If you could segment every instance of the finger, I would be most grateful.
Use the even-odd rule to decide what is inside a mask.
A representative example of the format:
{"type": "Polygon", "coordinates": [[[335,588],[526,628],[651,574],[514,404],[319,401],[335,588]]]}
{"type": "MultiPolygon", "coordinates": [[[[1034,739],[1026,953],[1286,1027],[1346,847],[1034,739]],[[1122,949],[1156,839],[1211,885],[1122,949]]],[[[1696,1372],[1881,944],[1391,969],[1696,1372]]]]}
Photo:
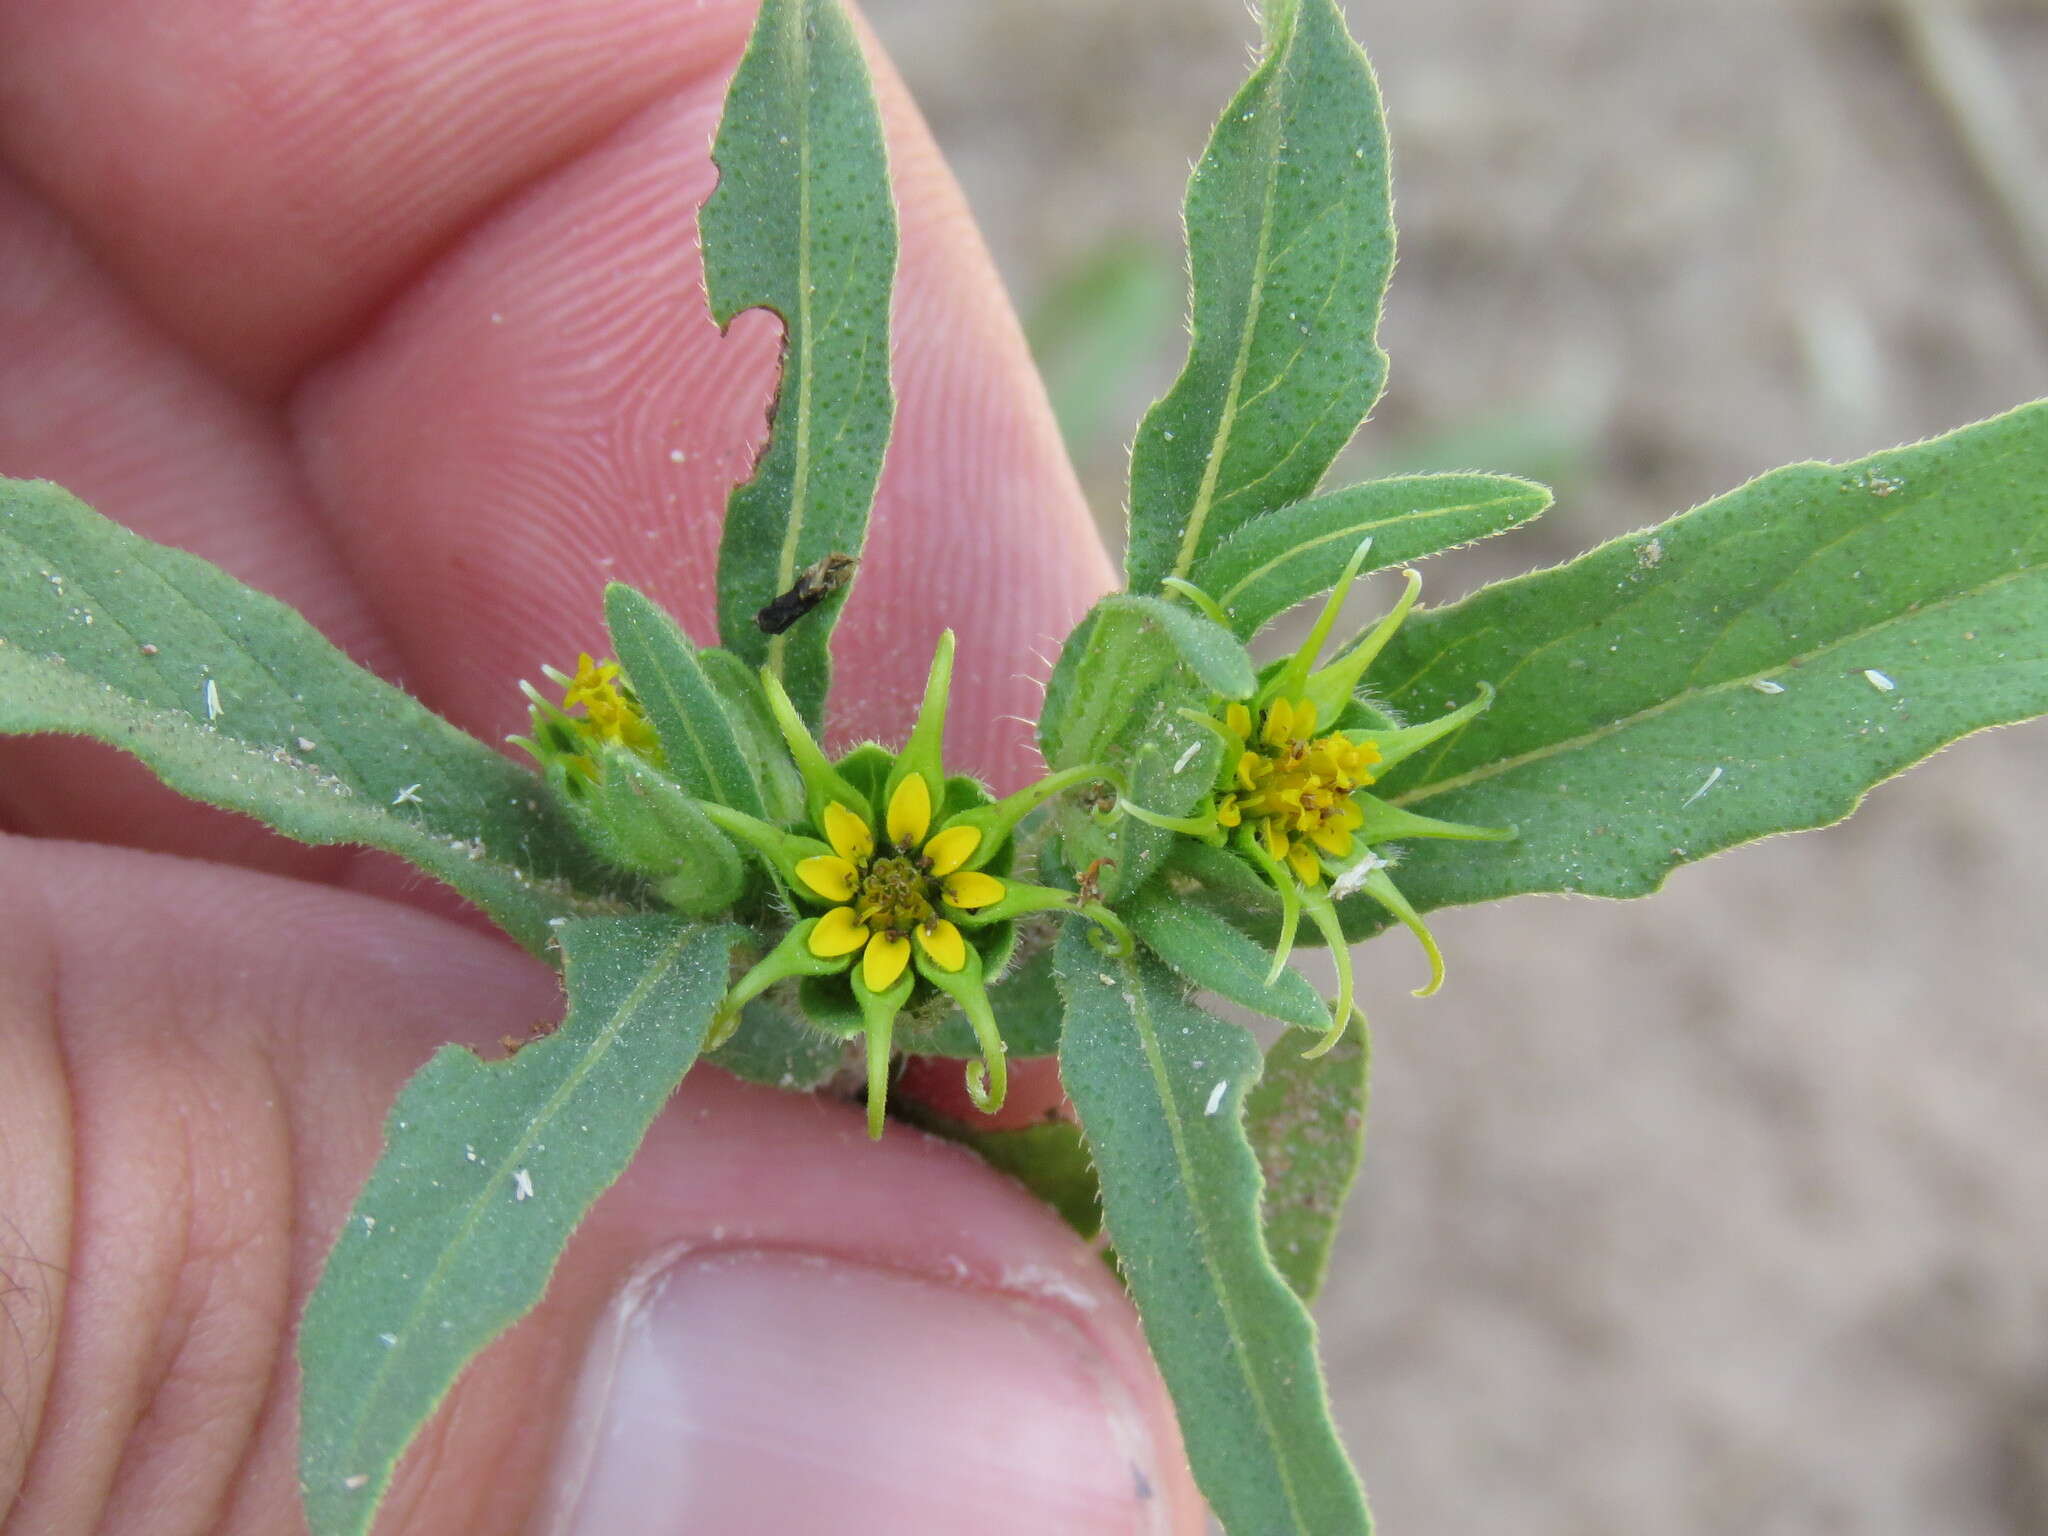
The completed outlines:
{"type": "MultiPolygon", "coordinates": [[[[471,1370],[401,1473],[384,1531],[514,1530],[542,1510],[565,1532],[748,1531],[1191,1531],[1201,1527],[1164,1400],[1126,1302],[1104,1266],[1043,1210],[957,1150],[903,1131],[870,1148],[850,1107],[745,1087],[707,1072],[692,1081],[572,1244],[541,1308],[471,1370]]],[[[559,1002],[547,971],[441,922],[342,892],[118,851],[11,839],[0,843],[0,961],[14,982],[0,998],[8,1157],[0,1166],[11,1311],[25,1348],[0,1351],[0,1394],[24,1412],[14,1522],[24,1530],[271,1532],[296,1526],[290,1325],[376,1149],[379,1121],[398,1083],[457,1019],[471,1040],[518,1032],[559,1002]]]]}
{"type": "Polygon", "coordinates": [[[287,3],[257,9],[223,0],[98,0],[90,5],[0,7],[0,81],[9,110],[0,116],[0,153],[30,177],[160,325],[206,365],[259,397],[278,398],[309,363],[334,351],[472,221],[538,174],[600,141],[673,83],[735,53],[752,9],[739,2],[680,7],[663,0],[592,0],[572,6],[432,0],[287,3]]]}
{"type": "MultiPolygon", "coordinates": [[[[427,700],[478,734],[499,735],[519,723],[513,674],[594,646],[603,581],[630,580],[666,603],[701,641],[713,638],[713,583],[723,499],[759,449],[773,383],[778,328],[768,315],[747,314],[723,337],[710,321],[691,229],[715,178],[706,150],[718,118],[723,78],[680,85],[602,145],[551,174],[477,227],[356,346],[309,380],[295,407],[313,483],[427,700]]],[[[901,90],[886,71],[879,77],[901,210],[902,256],[894,331],[899,414],[863,564],[835,650],[840,680],[830,707],[837,737],[901,738],[939,629],[960,631],[959,707],[951,742],[961,766],[1012,779],[1034,767],[1025,726],[1039,705],[1033,653],[1050,650],[1109,575],[1015,323],[954,186],[901,90]]]]}
{"type": "MultiPolygon", "coordinates": [[[[746,317],[722,345],[710,330],[687,233],[710,175],[705,150],[719,73],[734,58],[751,6],[712,3],[678,20],[665,7],[616,1],[584,7],[365,6],[270,29],[238,25],[212,0],[185,0],[124,28],[111,6],[0,11],[10,113],[0,143],[69,217],[165,338],[185,337],[221,373],[272,393],[336,350],[300,415],[332,526],[400,629],[399,676],[491,739],[517,721],[513,677],[594,639],[597,587],[606,575],[637,575],[709,637],[708,583],[719,510],[758,438],[773,362],[765,317],[746,317]],[[665,111],[703,119],[667,153],[642,123],[621,130],[639,154],[603,158],[615,128],[665,111]],[[584,165],[597,158],[622,176],[609,186],[584,165]],[[559,247],[535,250],[534,233],[553,228],[559,247]]],[[[998,781],[1028,772],[1037,662],[1108,575],[1019,336],[960,200],[899,86],[882,70],[905,231],[897,447],[883,481],[868,576],[849,613],[842,657],[895,674],[950,620],[964,629],[955,751],[998,781]]],[[[915,682],[865,677],[841,693],[845,732],[893,735],[906,724],[915,682]]],[[[179,531],[140,495],[103,505],[155,537],[179,531]]],[[[176,444],[147,430],[122,437],[135,464],[176,444]]],[[[39,820],[48,830],[101,835],[110,817],[39,820]]],[[[89,471],[108,434],[82,432],[70,463],[89,471]]],[[[272,536],[260,505],[239,526],[255,543],[272,536]]]]}
{"type": "MultiPolygon", "coordinates": [[[[0,474],[51,479],[151,537],[198,553],[242,580],[291,602],[360,663],[389,671],[396,659],[343,573],[278,432],[275,414],[246,402],[185,355],[91,257],[61,220],[14,177],[0,173],[0,474]]],[[[244,819],[195,808],[158,786],[144,770],[105,749],[63,741],[0,742],[0,815],[19,830],[156,847],[309,875],[345,866],[345,853],[295,848],[244,819]]]]}

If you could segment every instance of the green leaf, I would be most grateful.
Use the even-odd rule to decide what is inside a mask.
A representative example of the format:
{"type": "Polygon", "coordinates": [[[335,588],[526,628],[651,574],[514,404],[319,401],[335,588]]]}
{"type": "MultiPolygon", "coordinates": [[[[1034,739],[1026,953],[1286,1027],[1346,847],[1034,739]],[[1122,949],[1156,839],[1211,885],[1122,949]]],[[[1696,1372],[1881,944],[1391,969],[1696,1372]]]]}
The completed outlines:
{"type": "Polygon", "coordinates": [[[1133,449],[1128,577],[1132,590],[1147,590],[1163,576],[1189,574],[1197,560],[1253,518],[1308,496],[1374,404],[1384,381],[1385,359],[1374,338],[1393,253],[1386,146],[1377,89],[1365,57],[1347,33],[1335,0],[1266,0],[1264,58],[1223,114],[1189,185],[1185,214],[1193,279],[1191,348],[1183,373],[1143,420],[1133,449]]]}
{"type": "Polygon", "coordinates": [[[1371,674],[1396,708],[1421,719],[1493,682],[1499,701],[1458,735],[1402,765],[1381,787],[1397,805],[1444,819],[1518,827],[1517,842],[1483,846],[1418,844],[1398,879],[1420,910],[1544,890],[1628,898],[1654,891],[1674,866],[1771,833],[1822,825],[1848,814],[1871,787],[1966,733],[2048,711],[2048,401],[1931,440],[1839,466],[1806,463],[1777,470],[1667,523],[1421,617],[1397,636],[1371,674]]]}
{"type": "Polygon", "coordinates": [[[1231,699],[1249,699],[1257,686],[1255,670],[1242,644],[1225,628],[1204,615],[1162,599],[1142,595],[1120,594],[1103,599],[1101,608],[1135,614],[1146,623],[1157,626],[1182,661],[1207,691],[1231,699]]]}
{"type": "Polygon", "coordinates": [[[1355,1018],[1345,1036],[1319,1059],[1305,1058],[1298,1038],[1284,1036],[1266,1052],[1263,1075],[1246,1099],[1246,1129],[1264,1177],[1263,1223],[1266,1247],[1279,1271],[1305,1303],[1313,1302],[1322,1285],[1343,1206],[1361,1165],[1369,1083],[1370,1045],[1364,1020],[1355,1018]]]}
{"type": "Polygon", "coordinates": [[[669,773],[694,795],[758,816],[762,814],[761,798],[722,702],[699,663],[697,650],[673,619],[643,594],[621,583],[611,583],[604,594],[607,625],[614,649],[661,742],[669,773]]]}
{"type": "Polygon", "coordinates": [[[707,681],[723,703],[727,718],[763,802],[765,817],[780,826],[799,821],[805,815],[805,787],[778,727],[757,673],[729,651],[708,647],[697,654],[707,681]]]}
{"type": "Polygon", "coordinates": [[[368,1531],[399,1456],[471,1358],[537,1303],[572,1231],[627,1164],[650,1124],[694,1060],[728,976],[728,958],[740,930],[647,916],[573,922],[562,931],[569,1005],[562,1028],[502,1061],[484,1062],[464,1046],[444,1046],[403,1089],[387,1122],[385,1150],[335,1246],[301,1324],[301,1477],[308,1521],[317,1536],[368,1531]]]}
{"type": "MultiPolygon", "coordinates": [[[[1118,775],[1133,802],[1164,815],[1185,815],[1208,791],[1216,777],[1221,747],[1215,735],[1185,717],[1184,710],[1205,708],[1212,696],[1154,612],[1161,604],[1116,595],[1098,604],[1067,639],[1050,679],[1040,726],[1042,756],[1055,771],[1095,763],[1118,775]]],[[[1103,860],[1096,873],[1105,900],[1141,885],[1176,837],[1127,815],[1103,822],[1069,795],[1053,810],[1067,868],[1080,872],[1103,860]]]]}
{"type": "Polygon", "coordinates": [[[1060,1065],[1099,1174],[1106,1223],[1153,1352],[1175,1402],[1196,1480],[1227,1529],[1241,1533],[1362,1533],[1370,1528],[1363,1495],[1331,1423],[1309,1315],[1266,1253],[1259,1226],[1260,1175],[1242,1120],[1243,1097],[1261,1072],[1260,1054],[1247,1033],[1189,1006],[1172,974],[1143,954],[1117,961],[1095,952],[1075,925],[1060,940],[1057,972],[1069,1006],[1060,1065]]]}
{"type": "Polygon", "coordinates": [[[1228,1001],[1293,1025],[1322,1032],[1332,1025],[1329,1009],[1306,978],[1283,968],[1269,985],[1267,978],[1272,965],[1272,951],[1256,943],[1208,907],[1175,894],[1166,881],[1155,879],[1120,910],[1139,939],[1190,984],[1218,995],[1228,1001]]]}
{"type": "Polygon", "coordinates": [[[1331,590],[1362,538],[1374,539],[1366,571],[1403,564],[1505,531],[1540,514],[1552,501],[1547,488],[1512,477],[1476,474],[1441,474],[1372,481],[1305,501],[1258,518],[1224,541],[1194,566],[1191,578],[1225,610],[1238,637],[1248,638],[1293,605],[1331,590]]]}
{"type": "Polygon", "coordinates": [[[717,566],[719,628],[724,646],[778,676],[811,729],[819,729],[829,678],[828,640],[844,595],[834,593],[782,635],[766,636],[755,623],[755,612],[794,585],[798,574],[830,553],[859,557],[894,412],[889,365],[889,319],[897,240],[881,126],[859,43],[843,9],[831,0],[765,0],[728,95],[712,154],[721,179],[699,216],[712,315],[722,327],[747,308],[770,308],[784,323],[783,369],[768,442],[752,479],[732,492],[717,566]]]}
{"type": "MultiPolygon", "coordinates": [[[[1053,978],[1050,944],[1027,955],[987,989],[992,1008],[1011,1059],[1022,1059],[1055,1055],[1065,1008],[1053,978]]],[[[904,1047],[916,1054],[968,1059],[981,1057],[981,1048],[964,1016],[954,1009],[947,1012],[928,1036],[901,1039],[904,1047]]]]}
{"type": "Polygon", "coordinates": [[[811,1027],[769,998],[758,998],[744,1006],[739,1027],[729,1039],[705,1056],[705,1062],[747,1080],[792,1091],[809,1091],[833,1077],[846,1062],[846,1043],[811,1027]]]}
{"type": "Polygon", "coordinates": [[[292,609],[187,553],[152,543],[99,516],[65,491],[46,482],[0,481],[0,733],[56,733],[89,736],[133,754],[182,795],[249,815],[304,843],[353,843],[392,852],[449,884],[535,953],[547,954],[554,919],[620,909],[618,878],[603,871],[557,811],[540,780],[350,661],[292,609]]]}

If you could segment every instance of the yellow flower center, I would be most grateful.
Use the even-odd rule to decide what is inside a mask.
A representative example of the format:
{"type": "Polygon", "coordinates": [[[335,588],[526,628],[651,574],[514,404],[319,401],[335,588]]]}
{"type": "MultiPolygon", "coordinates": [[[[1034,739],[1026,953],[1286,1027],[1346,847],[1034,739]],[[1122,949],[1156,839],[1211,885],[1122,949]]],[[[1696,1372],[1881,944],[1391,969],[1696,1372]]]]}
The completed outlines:
{"type": "Polygon", "coordinates": [[[906,935],[912,928],[933,915],[932,882],[927,874],[908,857],[894,856],[877,859],[867,870],[853,902],[858,919],[873,930],[906,935]]]}
{"type": "Polygon", "coordinates": [[[913,935],[927,959],[946,972],[958,972],[966,963],[966,943],[957,925],[938,910],[940,899],[962,914],[1002,902],[1007,890],[998,877],[960,868],[981,844],[982,832],[970,824],[931,832],[932,801],[924,778],[912,773],[893,792],[883,822],[883,838],[859,814],[835,802],[825,805],[820,828],[833,851],[798,860],[793,871],[804,894],[836,905],[817,921],[808,943],[812,953],[824,959],[860,952],[862,976],[870,990],[880,993],[896,983],[910,961],[913,935]]]}
{"type": "Polygon", "coordinates": [[[577,673],[564,684],[563,708],[568,711],[582,705],[589,730],[602,740],[621,745],[652,760],[659,752],[658,738],[637,699],[617,682],[620,669],[615,662],[598,663],[586,653],[579,656],[577,673]]]}
{"type": "Polygon", "coordinates": [[[1363,810],[1351,803],[1351,791],[1373,781],[1380,754],[1371,742],[1356,742],[1336,731],[1316,736],[1314,706],[1305,700],[1274,699],[1255,724],[1245,705],[1232,704],[1226,724],[1247,745],[1234,767],[1232,785],[1219,801],[1216,820],[1227,828],[1249,823],[1269,855],[1288,864],[1305,884],[1319,883],[1322,873],[1318,852],[1340,859],[1354,851],[1353,831],[1363,823],[1363,810]]]}

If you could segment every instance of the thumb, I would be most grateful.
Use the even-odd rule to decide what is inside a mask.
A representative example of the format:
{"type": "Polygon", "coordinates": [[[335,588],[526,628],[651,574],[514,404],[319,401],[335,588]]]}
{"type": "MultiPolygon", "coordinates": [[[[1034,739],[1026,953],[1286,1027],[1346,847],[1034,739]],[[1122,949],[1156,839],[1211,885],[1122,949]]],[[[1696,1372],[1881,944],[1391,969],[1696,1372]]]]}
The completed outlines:
{"type": "MultiPolygon", "coordinates": [[[[1202,1524],[1168,1406],[1124,1297],[1099,1259],[1022,1192],[954,1148],[900,1127],[872,1147],[849,1107],[745,1086],[708,1070],[693,1075],[630,1169],[577,1232],[540,1308],[479,1357],[402,1465],[379,1532],[465,1532],[1195,1532],[1202,1524]]],[[[490,1041],[560,1012],[554,976],[497,942],[427,915],[331,888],[124,850],[0,838],[0,1156],[0,1397],[11,1409],[0,1447],[0,1512],[10,1533],[299,1530],[292,1328],[376,1150],[383,1116],[401,1080],[447,1035],[490,1041]]]]}

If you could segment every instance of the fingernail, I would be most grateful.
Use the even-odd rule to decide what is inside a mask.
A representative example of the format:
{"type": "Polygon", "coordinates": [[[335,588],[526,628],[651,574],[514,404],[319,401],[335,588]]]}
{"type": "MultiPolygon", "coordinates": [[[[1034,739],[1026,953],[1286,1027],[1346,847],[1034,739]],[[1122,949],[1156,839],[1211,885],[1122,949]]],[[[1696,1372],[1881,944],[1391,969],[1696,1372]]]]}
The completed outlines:
{"type": "Polygon", "coordinates": [[[554,1470],[551,1517],[539,1527],[553,1536],[665,1536],[669,1533],[839,1533],[974,1532],[978,1535],[1167,1531],[1153,1444],[1137,1403],[1082,1329],[1049,1304],[824,1257],[759,1250],[691,1254],[643,1274],[625,1288],[594,1337],[554,1470]]]}

